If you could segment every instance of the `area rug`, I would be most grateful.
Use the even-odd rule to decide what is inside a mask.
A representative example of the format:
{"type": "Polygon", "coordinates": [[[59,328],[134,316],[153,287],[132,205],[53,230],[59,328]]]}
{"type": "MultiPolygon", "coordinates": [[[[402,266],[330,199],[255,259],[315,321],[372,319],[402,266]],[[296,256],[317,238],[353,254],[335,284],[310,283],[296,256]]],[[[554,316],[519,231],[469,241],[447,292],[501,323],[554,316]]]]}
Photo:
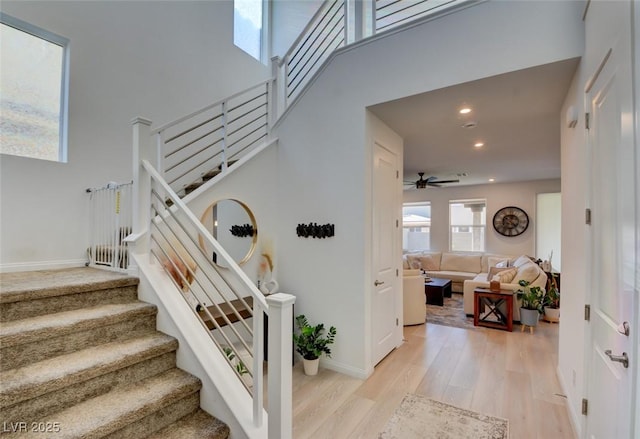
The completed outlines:
{"type": "Polygon", "coordinates": [[[473,316],[467,317],[463,309],[463,294],[459,293],[452,293],[452,298],[444,297],[444,306],[432,305],[426,304],[426,319],[427,323],[470,329],[479,329],[479,327],[475,327],[473,316]]]}
{"type": "Polygon", "coordinates": [[[457,407],[427,398],[423,396],[409,393],[404,398],[402,402],[386,425],[384,431],[379,435],[379,439],[478,439],[509,439],[509,424],[507,419],[490,416],[457,407]]]}

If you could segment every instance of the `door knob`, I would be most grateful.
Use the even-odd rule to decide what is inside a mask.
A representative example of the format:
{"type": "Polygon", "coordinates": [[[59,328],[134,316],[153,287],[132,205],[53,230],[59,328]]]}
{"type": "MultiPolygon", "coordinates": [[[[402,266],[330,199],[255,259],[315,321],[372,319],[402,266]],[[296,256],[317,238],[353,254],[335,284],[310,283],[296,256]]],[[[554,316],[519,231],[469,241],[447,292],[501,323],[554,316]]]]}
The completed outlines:
{"type": "Polygon", "coordinates": [[[384,281],[379,281],[377,279],[374,283],[375,286],[378,286],[384,284],[384,281]]]}
{"type": "Polygon", "coordinates": [[[622,363],[625,368],[628,368],[629,364],[629,361],[628,356],[626,352],[623,352],[622,355],[618,356],[617,355],[613,355],[611,350],[606,350],[604,353],[608,356],[610,360],[614,362],[618,362],[622,363]]]}

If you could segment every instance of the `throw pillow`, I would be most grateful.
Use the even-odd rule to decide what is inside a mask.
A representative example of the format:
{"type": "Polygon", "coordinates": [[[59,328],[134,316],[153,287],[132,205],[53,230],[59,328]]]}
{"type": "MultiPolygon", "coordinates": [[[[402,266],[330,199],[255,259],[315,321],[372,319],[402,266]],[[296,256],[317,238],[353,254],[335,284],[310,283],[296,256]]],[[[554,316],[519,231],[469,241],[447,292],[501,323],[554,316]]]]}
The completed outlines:
{"type": "Polygon", "coordinates": [[[512,283],[517,273],[517,269],[515,268],[508,268],[505,270],[501,271],[493,276],[492,280],[497,281],[501,283],[512,283]]]}
{"type": "Polygon", "coordinates": [[[420,260],[421,268],[426,271],[439,271],[439,260],[437,260],[431,255],[424,255],[418,260],[420,260]]]}
{"type": "Polygon", "coordinates": [[[508,267],[490,267],[489,272],[487,276],[487,281],[491,281],[495,275],[506,270],[510,270],[509,269],[508,267]]]}
{"type": "Polygon", "coordinates": [[[488,257],[488,266],[491,267],[507,267],[508,265],[508,261],[510,261],[506,258],[494,257],[488,257]]]}
{"type": "Polygon", "coordinates": [[[533,282],[539,275],[539,270],[538,266],[534,263],[530,261],[530,262],[519,267],[517,271],[515,284],[522,280],[529,282],[533,282]]]}
{"type": "Polygon", "coordinates": [[[420,259],[421,255],[407,255],[408,265],[409,265],[409,269],[422,269],[420,259]]]}
{"type": "Polygon", "coordinates": [[[516,259],[512,265],[518,268],[527,263],[532,262],[530,258],[524,254],[516,259]]]}

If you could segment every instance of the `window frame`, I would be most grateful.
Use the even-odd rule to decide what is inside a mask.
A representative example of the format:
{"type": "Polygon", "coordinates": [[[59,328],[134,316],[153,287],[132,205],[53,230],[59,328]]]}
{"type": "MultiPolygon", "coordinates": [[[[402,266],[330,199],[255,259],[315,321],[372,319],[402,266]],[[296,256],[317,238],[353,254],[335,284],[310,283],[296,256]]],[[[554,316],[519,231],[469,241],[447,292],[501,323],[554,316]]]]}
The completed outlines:
{"type": "Polygon", "coordinates": [[[450,252],[465,253],[482,253],[486,251],[487,239],[487,199],[478,198],[476,199],[469,199],[449,200],[448,219],[449,249],[450,252]],[[453,204],[466,204],[469,203],[484,203],[484,224],[474,225],[476,224],[453,224],[452,221],[451,208],[453,204]],[[476,228],[480,228],[482,232],[481,233],[482,249],[475,249],[467,250],[453,249],[453,229],[463,227],[471,229],[476,228]]]}
{"type": "MultiPolygon", "coordinates": [[[[420,201],[418,202],[406,202],[402,204],[403,212],[403,218],[404,216],[404,207],[418,207],[422,206],[427,207],[430,209],[433,207],[431,201],[420,201]]],[[[403,251],[415,251],[413,250],[405,249],[405,236],[404,232],[408,227],[405,226],[404,219],[402,222],[402,245],[403,251]]],[[[429,217],[430,222],[429,229],[429,240],[428,244],[429,244],[427,248],[419,249],[422,250],[427,251],[431,250],[431,244],[432,246],[431,237],[431,231],[432,227],[431,220],[432,216],[429,217]]]]}
{"type": "MultiPolygon", "coordinates": [[[[61,47],[62,49],[60,95],[58,129],[58,158],[57,162],[64,163],[68,162],[68,118],[69,84],[69,68],[70,40],[66,38],[44,29],[9,15],[0,11],[0,23],[43,40],[61,47]]],[[[16,155],[25,158],[44,160],[42,158],[30,156],[16,155]]]]}

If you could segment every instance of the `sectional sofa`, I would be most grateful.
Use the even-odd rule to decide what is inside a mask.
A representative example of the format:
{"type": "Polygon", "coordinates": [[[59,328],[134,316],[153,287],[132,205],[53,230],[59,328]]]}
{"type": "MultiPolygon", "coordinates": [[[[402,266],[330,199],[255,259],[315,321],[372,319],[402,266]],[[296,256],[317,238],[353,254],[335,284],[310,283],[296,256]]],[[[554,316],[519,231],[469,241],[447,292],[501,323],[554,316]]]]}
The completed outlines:
{"type": "MultiPolygon", "coordinates": [[[[509,255],[456,253],[452,252],[433,252],[426,251],[417,253],[410,253],[403,255],[403,266],[404,270],[421,269],[429,276],[433,277],[451,279],[453,292],[463,293],[463,300],[464,312],[468,315],[474,315],[474,290],[479,287],[488,288],[490,280],[500,280],[501,288],[515,291],[520,289],[519,280],[528,280],[532,286],[538,286],[544,289],[547,282],[547,276],[541,268],[527,256],[514,257],[509,255]]],[[[519,309],[520,305],[517,300],[514,300],[514,320],[519,321],[519,309]]]]}

